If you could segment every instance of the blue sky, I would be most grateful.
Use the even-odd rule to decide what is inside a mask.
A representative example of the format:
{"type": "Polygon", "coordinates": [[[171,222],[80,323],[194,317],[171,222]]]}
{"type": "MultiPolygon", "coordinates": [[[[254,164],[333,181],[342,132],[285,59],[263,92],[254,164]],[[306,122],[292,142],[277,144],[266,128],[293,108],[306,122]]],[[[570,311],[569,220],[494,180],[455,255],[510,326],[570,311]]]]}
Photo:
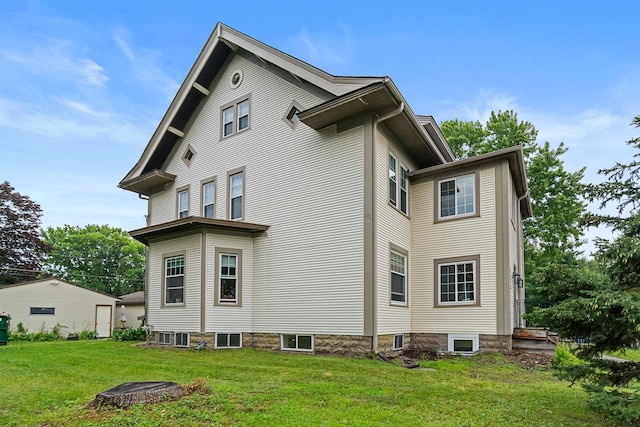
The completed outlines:
{"type": "Polygon", "coordinates": [[[438,122],[450,119],[486,121],[491,110],[515,109],[521,119],[531,121],[539,131],[539,142],[565,143],[570,149],[563,159],[571,172],[587,165],[586,182],[598,182],[597,169],[628,160],[632,152],[623,142],[640,132],[629,126],[633,117],[640,114],[640,57],[637,42],[640,38],[640,2],[612,2],[606,5],[596,1],[478,2],[451,1],[383,2],[313,2],[314,8],[298,1],[277,2],[159,1],[108,0],[87,2],[3,0],[0,21],[0,180],[8,180],[17,190],[39,203],[44,211],[43,226],[107,224],[129,230],[144,227],[145,202],[115,186],[134,165],[179,86],[218,20],[219,21],[335,75],[390,75],[416,113],[433,115],[438,122]]]}

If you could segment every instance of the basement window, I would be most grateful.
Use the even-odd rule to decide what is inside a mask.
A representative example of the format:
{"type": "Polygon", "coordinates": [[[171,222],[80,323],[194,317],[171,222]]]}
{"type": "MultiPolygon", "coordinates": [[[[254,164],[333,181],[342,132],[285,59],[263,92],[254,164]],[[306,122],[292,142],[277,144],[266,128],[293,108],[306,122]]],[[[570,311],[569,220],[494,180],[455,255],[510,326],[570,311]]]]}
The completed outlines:
{"type": "Polygon", "coordinates": [[[171,338],[173,334],[164,332],[159,332],[158,335],[158,344],[161,345],[171,345],[172,338],[171,340],[171,338]]]}
{"type": "Polygon", "coordinates": [[[450,352],[462,354],[474,354],[479,352],[479,335],[475,334],[448,334],[448,351],[450,352]]]}
{"type": "Polygon", "coordinates": [[[399,350],[404,348],[404,334],[395,334],[394,337],[393,350],[399,350]]]}
{"type": "Polygon", "coordinates": [[[282,350],[303,351],[313,351],[313,335],[305,335],[285,334],[281,335],[281,346],[282,350]]]}
{"type": "Polygon", "coordinates": [[[181,332],[175,334],[175,342],[174,346],[177,347],[188,347],[189,345],[189,333],[181,332]]]}
{"type": "Polygon", "coordinates": [[[216,348],[240,348],[242,345],[242,337],[240,333],[216,333],[216,348]]]}

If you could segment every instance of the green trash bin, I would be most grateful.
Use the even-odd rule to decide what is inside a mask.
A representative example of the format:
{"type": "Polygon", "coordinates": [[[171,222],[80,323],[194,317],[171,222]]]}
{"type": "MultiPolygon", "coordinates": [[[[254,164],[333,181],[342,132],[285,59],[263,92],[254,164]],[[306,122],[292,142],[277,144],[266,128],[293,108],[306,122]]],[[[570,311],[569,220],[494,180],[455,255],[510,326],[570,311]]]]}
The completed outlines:
{"type": "Polygon", "coordinates": [[[6,345],[8,341],[8,335],[11,317],[7,314],[4,313],[0,314],[0,345],[6,345]]]}

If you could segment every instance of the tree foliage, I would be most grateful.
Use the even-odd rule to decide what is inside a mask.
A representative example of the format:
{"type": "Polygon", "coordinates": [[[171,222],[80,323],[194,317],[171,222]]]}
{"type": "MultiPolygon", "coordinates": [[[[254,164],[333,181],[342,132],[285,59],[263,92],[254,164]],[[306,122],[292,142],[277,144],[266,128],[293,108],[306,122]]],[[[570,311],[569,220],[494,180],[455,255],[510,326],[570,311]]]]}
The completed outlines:
{"type": "MultiPolygon", "coordinates": [[[[595,273],[579,266],[562,265],[549,273],[550,288],[556,287],[553,305],[535,310],[531,317],[551,328],[562,336],[586,339],[589,344],[579,348],[576,353],[584,362],[577,364],[559,364],[559,376],[581,384],[591,395],[591,406],[614,417],[621,424],[640,425],[640,362],[621,363],[604,360],[600,357],[602,352],[620,350],[636,347],[640,341],[640,161],[640,137],[626,142],[638,151],[628,163],[618,163],[613,167],[599,171],[608,180],[587,187],[588,200],[600,201],[602,209],[613,203],[618,210],[618,216],[599,214],[589,214],[587,224],[606,224],[618,233],[612,240],[599,239],[595,259],[598,269],[595,273]]],[[[640,128],[640,115],[634,119],[633,124],[640,128]]]]}
{"type": "Polygon", "coordinates": [[[444,121],[441,125],[442,131],[457,157],[464,158],[518,145],[523,147],[534,217],[524,220],[525,272],[527,279],[527,303],[528,307],[549,305],[546,295],[540,288],[547,288],[542,281],[547,277],[541,269],[551,263],[560,263],[577,257],[583,231],[580,224],[586,208],[582,198],[584,169],[571,173],[565,169],[562,157],[568,151],[562,142],[554,149],[547,141],[541,146],[535,144],[538,132],[534,125],[527,121],[520,121],[514,111],[492,112],[489,119],[484,126],[479,122],[465,122],[457,120],[444,121]]]}
{"type": "Polygon", "coordinates": [[[36,278],[42,266],[43,260],[49,247],[41,240],[40,231],[42,212],[41,207],[27,196],[17,193],[8,181],[0,183],[0,284],[7,284],[30,280],[36,278]]]}
{"type": "Polygon", "coordinates": [[[44,241],[52,247],[51,253],[47,260],[47,271],[52,274],[63,279],[112,295],[117,296],[144,289],[145,246],[131,238],[124,230],[103,225],[88,225],[84,227],[66,225],[58,228],[48,227],[43,233],[44,241]]]}
{"type": "Polygon", "coordinates": [[[509,110],[505,111],[491,112],[490,117],[484,127],[479,121],[471,122],[464,122],[456,119],[442,122],[440,127],[456,157],[462,159],[518,145],[522,146],[527,160],[535,149],[535,143],[538,132],[532,123],[519,120],[516,112],[509,110]]]}

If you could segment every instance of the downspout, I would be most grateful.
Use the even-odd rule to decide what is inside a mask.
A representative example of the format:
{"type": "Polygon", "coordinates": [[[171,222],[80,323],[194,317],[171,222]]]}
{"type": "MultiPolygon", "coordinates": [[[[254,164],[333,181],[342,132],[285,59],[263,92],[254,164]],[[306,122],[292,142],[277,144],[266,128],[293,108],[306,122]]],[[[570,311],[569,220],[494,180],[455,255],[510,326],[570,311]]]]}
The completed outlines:
{"type": "MultiPolygon", "coordinates": [[[[519,197],[517,201],[518,213],[518,239],[519,243],[518,250],[519,266],[521,277],[520,275],[521,280],[524,280],[524,245],[523,225],[522,216],[520,208],[520,202],[531,195],[528,188],[523,196],[519,197]]],[[[526,292],[525,294],[524,284],[521,291],[516,283],[515,293],[516,291],[516,297],[519,305],[517,309],[519,315],[517,327],[526,327],[526,323],[522,317],[526,312],[526,308],[524,303],[526,292]]]]}
{"type": "Polygon", "coordinates": [[[403,112],[405,105],[401,101],[397,108],[390,112],[380,117],[374,118],[372,125],[372,141],[371,141],[373,165],[373,200],[372,227],[374,234],[372,243],[373,253],[373,262],[372,262],[374,273],[372,276],[372,285],[373,289],[372,300],[372,315],[373,319],[372,330],[372,351],[377,352],[378,339],[377,316],[377,289],[376,284],[377,270],[377,266],[375,261],[377,257],[376,232],[376,221],[375,219],[376,205],[375,170],[375,161],[376,157],[375,152],[377,128],[380,123],[398,115],[403,112]]]}

